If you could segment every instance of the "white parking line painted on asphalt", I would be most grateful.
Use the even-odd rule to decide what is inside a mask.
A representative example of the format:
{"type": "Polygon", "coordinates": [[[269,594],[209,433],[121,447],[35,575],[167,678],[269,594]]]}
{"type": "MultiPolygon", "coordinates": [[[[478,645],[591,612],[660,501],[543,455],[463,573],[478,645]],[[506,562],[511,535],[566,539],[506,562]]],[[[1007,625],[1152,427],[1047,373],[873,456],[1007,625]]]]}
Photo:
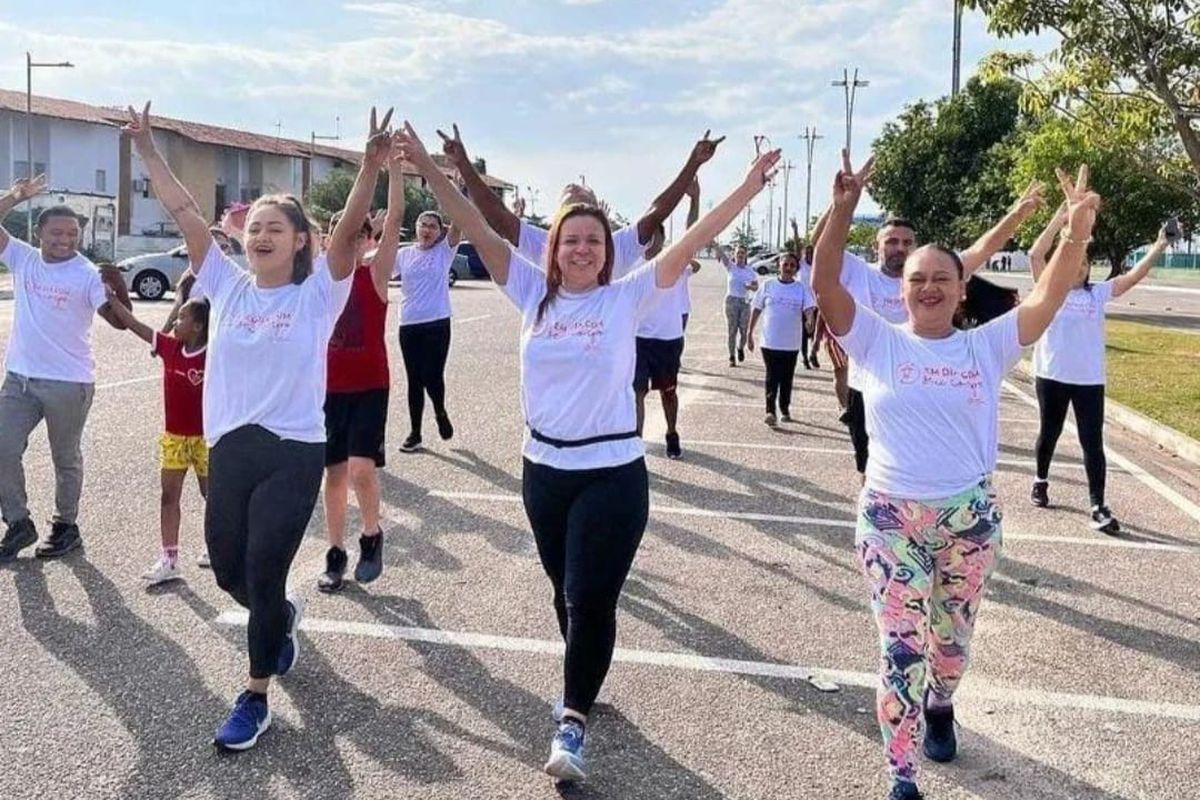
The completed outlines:
{"type": "Polygon", "coordinates": [[[159,380],[162,378],[160,373],[155,375],[137,378],[101,384],[96,384],[95,389],[97,390],[115,388],[123,386],[159,380]]]}
{"type": "Polygon", "coordinates": [[[486,314],[460,319],[454,319],[453,324],[464,324],[485,319],[491,318],[493,314],[486,314]]]}
{"type": "MultiPolygon", "coordinates": [[[[1183,496],[1128,458],[1106,445],[1105,450],[1107,456],[1124,470],[1157,493],[1195,521],[1200,522],[1200,507],[1183,496]]],[[[1004,387],[1027,404],[1035,408],[1039,407],[1037,401],[1010,381],[1005,380],[1004,387]]],[[[1070,420],[1064,424],[1064,430],[1077,431],[1076,427],[1070,420]]]]}
{"type": "MultiPolygon", "coordinates": [[[[1200,706],[1155,702],[1107,696],[1045,691],[1016,686],[987,683],[972,678],[956,696],[967,702],[978,701],[1174,719],[1200,722],[1200,706]]],[[[878,684],[879,678],[874,673],[779,663],[710,657],[697,654],[618,648],[613,653],[613,662],[655,666],[697,672],[710,672],[803,681],[814,680],[871,689],[878,684]]],[[[308,633],[324,633],[386,640],[416,642],[466,649],[498,650],[561,657],[564,648],[560,641],[330,619],[305,617],[299,628],[308,633]]],[[[224,611],[214,621],[218,625],[246,626],[249,613],[239,608],[224,611]]]]}
{"type": "MultiPolygon", "coordinates": [[[[650,513],[722,519],[730,519],[850,529],[857,528],[854,518],[825,518],[700,508],[688,506],[650,504],[650,513]]],[[[1018,533],[1005,530],[1002,535],[1006,542],[1028,542],[1122,549],[1167,552],[1194,555],[1200,555],[1200,546],[1181,545],[1107,537],[1072,537],[1018,533]]],[[[509,504],[520,504],[523,500],[519,494],[462,492],[431,490],[428,495],[440,499],[468,502],[489,502],[509,504]]]]}

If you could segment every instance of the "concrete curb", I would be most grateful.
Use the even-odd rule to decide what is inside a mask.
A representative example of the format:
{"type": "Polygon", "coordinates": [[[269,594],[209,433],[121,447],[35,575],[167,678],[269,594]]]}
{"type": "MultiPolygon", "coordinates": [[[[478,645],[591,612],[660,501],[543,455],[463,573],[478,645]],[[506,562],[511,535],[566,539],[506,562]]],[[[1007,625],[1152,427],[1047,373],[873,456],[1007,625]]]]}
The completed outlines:
{"type": "MultiPolygon", "coordinates": [[[[1135,410],[1123,405],[1106,396],[1105,401],[1105,418],[1148,439],[1162,449],[1199,466],[1200,464],[1200,442],[1135,410]]],[[[1018,364],[1018,370],[1032,381],[1035,378],[1030,361],[1023,359],[1018,364]]]]}

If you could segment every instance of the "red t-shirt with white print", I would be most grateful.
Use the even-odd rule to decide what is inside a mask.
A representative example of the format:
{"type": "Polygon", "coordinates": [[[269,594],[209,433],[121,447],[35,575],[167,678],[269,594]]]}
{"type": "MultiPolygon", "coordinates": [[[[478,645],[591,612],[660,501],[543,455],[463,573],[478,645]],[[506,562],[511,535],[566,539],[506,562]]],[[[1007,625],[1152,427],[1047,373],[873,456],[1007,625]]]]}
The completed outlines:
{"type": "Polygon", "coordinates": [[[194,352],[188,352],[180,341],[167,334],[155,333],[152,353],[163,361],[165,432],[178,436],[195,437],[203,436],[203,390],[206,355],[205,346],[194,352]]]}

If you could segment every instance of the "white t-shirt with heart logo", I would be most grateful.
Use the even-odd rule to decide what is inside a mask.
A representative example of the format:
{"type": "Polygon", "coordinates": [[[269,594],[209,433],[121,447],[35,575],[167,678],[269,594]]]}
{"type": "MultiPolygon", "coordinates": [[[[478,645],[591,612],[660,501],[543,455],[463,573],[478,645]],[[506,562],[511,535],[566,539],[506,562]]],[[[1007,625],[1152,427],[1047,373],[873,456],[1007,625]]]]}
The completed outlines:
{"type": "MultiPolygon", "coordinates": [[[[541,320],[537,319],[538,307],[546,293],[546,276],[536,265],[514,249],[510,258],[507,280],[501,290],[516,306],[522,315],[520,346],[522,410],[528,427],[551,439],[573,441],[634,431],[637,425],[633,379],[636,359],[635,332],[641,319],[672,290],[657,289],[653,260],[612,283],[576,294],[560,289],[541,320]]],[[[531,461],[564,470],[579,470],[624,465],[645,455],[640,436],[576,447],[557,447],[534,439],[527,429],[522,454],[531,461]]]]}
{"type": "Polygon", "coordinates": [[[95,364],[92,350],[91,331],[97,310],[108,300],[97,267],[79,253],[65,262],[48,263],[42,258],[40,250],[10,235],[8,245],[0,254],[0,258],[14,275],[14,318],[6,356],[6,370],[26,377],[89,384],[95,382],[95,364]]]}
{"type": "Polygon", "coordinates": [[[203,402],[205,440],[213,447],[225,433],[250,423],[262,426],[281,438],[318,444],[326,440],[324,414],[328,341],[347,302],[353,282],[352,275],[336,282],[328,269],[315,270],[303,283],[259,289],[252,273],[242,268],[214,244],[207,254],[196,282],[210,302],[209,336],[203,402]]]}
{"type": "Polygon", "coordinates": [[[974,485],[994,470],[998,451],[998,413],[1002,380],[1022,355],[1015,309],[975,329],[956,331],[944,339],[919,338],[907,325],[892,325],[870,309],[857,303],[851,331],[838,338],[848,355],[859,365],[860,390],[864,397],[866,428],[872,443],[864,482],[868,488],[906,499],[925,500],[950,497],[974,485]]]}

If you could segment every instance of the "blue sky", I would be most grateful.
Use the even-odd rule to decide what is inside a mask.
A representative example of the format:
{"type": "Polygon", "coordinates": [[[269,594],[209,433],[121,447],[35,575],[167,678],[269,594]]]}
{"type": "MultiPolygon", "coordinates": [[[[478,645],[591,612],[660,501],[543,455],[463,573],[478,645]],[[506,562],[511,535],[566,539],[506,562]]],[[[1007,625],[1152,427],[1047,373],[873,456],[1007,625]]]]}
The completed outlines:
{"type": "MultiPolygon", "coordinates": [[[[949,92],[952,12],[950,0],[821,0],[411,0],[407,2],[280,1],[233,4],[125,0],[119,4],[58,0],[52,4],[0,3],[0,31],[7,55],[0,63],[0,87],[24,89],[24,50],[39,60],[72,60],[77,69],[35,71],[35,92],[101,104],[125,104],[150,98],[165,115],[271,133],[307,140],[311,131],[330,133],[338,116],[345,147],[360,147],[370,104],[393,105],[434,145],[434,129],[458,121],[470,153],[486,158],[491,172],[540,192],[539,211],[547,209],[563,183],[582,175],[615,209],[634,217],[677,172],[695,140],[708,128],[729,138],[700,176],[706,207],[735,185],[753,151],[752,136],[765,133],[797,165],[790,182],[791,214],[803,209],[804,153],[798,134],[813,124],[824,134],[814,157],[813,208],[825,200],[845,128],[842,91],[829,85],[846,66],[857,66],[872,85],[860,91],[854,119],[854,150],[860,159],[883,124],[911,101],[949,92]]],[[[1047,50],[1054,42],[1045,38],[999,42],[987,34],[982,16],[968,13],[964,23],[964,75],[970,75],[979,59],[996,48],[1047,50]]],[[[765,194],[755,203],[754,218],[761,218],[767,206],[765,194]]]]}

